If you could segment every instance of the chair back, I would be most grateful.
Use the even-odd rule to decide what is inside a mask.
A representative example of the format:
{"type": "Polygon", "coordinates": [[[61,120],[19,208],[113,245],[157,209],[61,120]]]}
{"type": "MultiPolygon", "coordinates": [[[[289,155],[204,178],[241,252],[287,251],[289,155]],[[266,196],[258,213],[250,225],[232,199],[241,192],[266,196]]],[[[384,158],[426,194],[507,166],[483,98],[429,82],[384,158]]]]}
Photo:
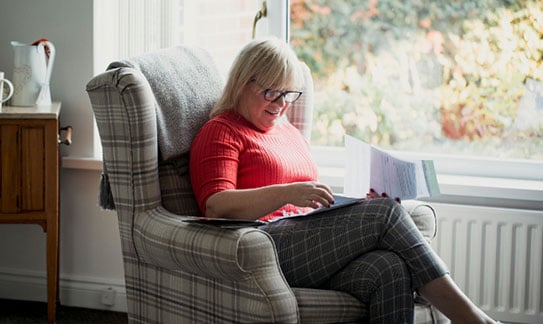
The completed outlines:
{"type": "MultiPolygon", "coordinates": [[[[154,208],[159,205],[174,213],[181,215],[199,215],[199,209],[192,192],[188,167],[188,154],[192,140],[209,116],[209,112],[220,96],[224,83],[223,79],[211,56],[203,49],[185,46],[179,46],[146,53],[136,57],[111,63],[106,71],[94,77],[86,86],[97,123],[103,149],[104,170],[109,187],[104,185],[110,191],[117,212],[124,210],[130,213],[154,208]]],[[[303,63],[305,76],[304,95],[288,109],[287,117],[309,140],[313,107],[313,83],[309,68],[303,63]]]]}
{"type": "Polygon", "coordinates": [[[304,77],[303,95],[297,101],[292,104],[287,111],[287,117],[292,124],[301,131],[305,138],[309,141],[311,137],[312,123],[314,104],[314,87],[313,80],[310,69],[306,64],[302,62],[304,77]]]}

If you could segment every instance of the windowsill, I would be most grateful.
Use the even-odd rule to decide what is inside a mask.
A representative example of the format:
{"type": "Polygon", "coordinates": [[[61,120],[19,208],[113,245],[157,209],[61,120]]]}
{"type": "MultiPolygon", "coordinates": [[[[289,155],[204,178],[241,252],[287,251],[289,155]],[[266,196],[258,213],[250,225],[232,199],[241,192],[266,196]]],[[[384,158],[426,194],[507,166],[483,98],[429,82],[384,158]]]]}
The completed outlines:
{"type": "Polygon", "coordinates": [[[443,192],[448,195],[465,196],[472,196],[488,198],[508,199],[529,200],[539,201],[543,199],[543,181],[524,180],[497,178],[490,178],[470,176],[450,175],[438,175],[438,180],[443,192]]]}
{"type": "MultiPolygon", "coordinates": [[[[470,176],[438,174],[438,180],[441,194],[434,197],[420,199],[425,201],[460,204],[482,205],[486,206],[538,210],[543,210],[543,181],[470,176]]],[[[330,185],[334,191],[342,192],[343,188],[343,182],[345,170],[340,167],[319,167],[320,181],[324,182],[330,185]]]]}
{"type": "Polygon", "coordinates": [[[83,157],[71,156],[61,157],[61,164],[62,168],[67,169],[90,170],[102,171],[102,162],[101,158],[95,157],[83,157]]]}
{"type": "MultiPolygon", "coordinates": [[[[422,199],[431,202],[436,202],[479,205],[537,210],[543,210],[543,181],[533,180],[524,180],[489,177],[465,176],[458,175],[438,174],[438,180],[440,187],[441,194],[434,197],[422,199]]],[[[62,168],[68,169],[89,170],[102,171],[102,162],[100,158],[92,157],[82,157],[68,156],[62,158],[62,168]]],[[[341,167],[319,167],[320,181],[329,184],[335,192],[343,192],[343,182],[345,170],[341,167]]]]}
{"type": "MultiPolygon", "coordinates": [[[[421,200],[432,202],[524,209],[531,210],[543,210],[543,165],[542,161],[473,158],[458,156],[447,156],[401,152],[393,152],[397,156],[407,159],[429,159],[434,160],[441,194],[430,198],[422,198],[421,200]]],[[[320,181],[329,184],[335,192],[343,192],[343,181],[345,177],[344,162],[346,158],[346,153],[344,147],[334,147],[312,146],[312,153],[319,166],[320,181]]]]}

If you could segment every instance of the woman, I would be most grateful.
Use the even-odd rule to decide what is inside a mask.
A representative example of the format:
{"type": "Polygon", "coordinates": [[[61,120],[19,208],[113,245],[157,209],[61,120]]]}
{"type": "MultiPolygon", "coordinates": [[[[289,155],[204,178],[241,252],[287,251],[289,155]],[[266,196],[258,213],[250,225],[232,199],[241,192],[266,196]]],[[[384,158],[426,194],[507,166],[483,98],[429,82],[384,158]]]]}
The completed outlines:
{"type": "MultiPolygon", "coordinates": [[[[204,126],[193,142],[190,157],[192,185],[203,215],[210,217],[271,220],[286,215],[304,213],[321,206],[329,207],[334,201],[330,187],[317,181],[317,170],[310,153],[309,145],[298,130],[284,117],[289,105],[301,96],[302,78],[301,66],[295,54],[285,42],[273,38],[253,41],[244,47],[233,64],[222,97],[211,112],[211,119],[204,126]]],[[[391,323],[412,323],[414,315],[413,291],[417,291],[454,322],[465,323],[495,323],[463,294],[449,276],[446,267],[426,242],[403,207],[392,199],[378,197],[377,193],[370,192],[365,202],[348,207],[327,211],[315,216],[283,219],[263,225],[261,229],[269,233],[275,241],[282,270],[289,284],[294,287],[325,288],[347,292],[369,305],[370,322],[391,323]]]]}

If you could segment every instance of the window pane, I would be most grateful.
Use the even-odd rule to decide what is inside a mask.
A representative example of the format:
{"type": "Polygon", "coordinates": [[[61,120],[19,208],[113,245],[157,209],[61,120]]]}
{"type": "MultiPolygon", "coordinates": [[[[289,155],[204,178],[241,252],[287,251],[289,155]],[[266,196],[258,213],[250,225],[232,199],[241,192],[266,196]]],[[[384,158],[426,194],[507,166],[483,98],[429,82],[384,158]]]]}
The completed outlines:
{"type": "Polygon", "coordinates": [[[291,43],[299,55],[312,69],[315,79],[316,107],[312,138],[313,144],[326,145],[343,145],[343,134],[349,134],[382,147],[400,150],[491,157],[543,160],[543,2],[534,0],[428,1],[366,0],[291,0],[291,43]]]}
{"type": "MultiPolygon", "coordinates": [[[[237,52],[251,39],[253,19],[260,6],[257,0],[201,0],[197,1],[181,0],[149,0],[141,1],[121,0],[117,1],[103,0],[94,0],[94,16],[95,20],[94,29],[94,66],[96,74],[103,72],[112,61],[139,55],[145,52],[183,44],[201,47],[207,49],[213,57],[222,73],[226,74],[237,52]]],[[[101,157],[101,148],[97,130],[95,124],[94,130],[95,146],[93,150],[94,156],[101,157]]]]}
{"type": "Polygon", "coordinates": [[[235,56],[246,43],[251,40],[253,20],[259,8],[257,0],[205,0],[193,1],[185,0],[183,13],[183,43],[202,47],[210,51],[222,71],[226,74],[235,56]]]}
{"type": "Polygon", "coordinates": [[[251,40],[253,19],[259,8],[256,0],[201,0],[197,1],[181,0],[112,1],[106,0],[95,0],[96,23],[95,28],[96,39],[95,43],[95,63],[98,74],[113,60],[135,56],[149,51],[183,44],[201,47],[207,49],[215,59],[222,72],[226,73],[234,57],[244,44],[251,40]]]}

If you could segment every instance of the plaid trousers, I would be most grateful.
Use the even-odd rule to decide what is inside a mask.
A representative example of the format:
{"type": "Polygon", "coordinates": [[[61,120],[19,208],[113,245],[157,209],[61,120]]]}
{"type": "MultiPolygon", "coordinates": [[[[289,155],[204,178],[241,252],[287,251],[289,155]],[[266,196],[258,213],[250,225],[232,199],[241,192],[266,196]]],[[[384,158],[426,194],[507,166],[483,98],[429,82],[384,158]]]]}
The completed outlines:
{"type": "Polygon", "coordinates": [[[392,199],[373,199],[354,205],[329,211],[313,216],[284,219],[259,227],[270,234],[275,242],[282,271],[292,287],[325,288],[347,292],[354,296],[369,306],[369,318],[371,323],[413,323],[413,291],[430,281],[448,273],[448,269],[426,241],[405,209],[392,199]]]}

